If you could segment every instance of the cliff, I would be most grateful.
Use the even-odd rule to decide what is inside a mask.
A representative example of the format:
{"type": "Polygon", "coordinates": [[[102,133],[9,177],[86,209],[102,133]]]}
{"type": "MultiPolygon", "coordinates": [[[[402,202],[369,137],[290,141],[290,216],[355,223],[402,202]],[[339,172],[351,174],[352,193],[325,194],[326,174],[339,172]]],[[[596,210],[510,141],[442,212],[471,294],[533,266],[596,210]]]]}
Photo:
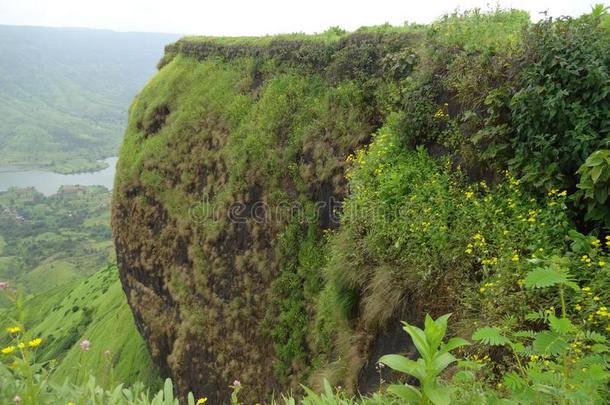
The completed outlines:
{"type": "MultiPolygon", "coordinates": [[[[556,187],[576,191],[576,171],[588,156],[607,144],[608,92],[585,98],[584,93],[608,86],[607,34],[593,20],[529,23],[527,15],[515,10],[490,14],[452,15],[430,26],[376,27],[346,33],[336,28],[315,36],[295,35],[258,38],[185,38],[168,46],[155,76],[133,102],[117,171],[112,218],[121,280],[138,327],[163,375],[172,376],[181,394],[191,391],[204,393],[216,404],[227,398],[230,381],[241,380],[246,400],[253,401],[326,378],[350,391],[369,391],[377,385],[375,365],[380,354],[410,349],[397,324],[400,319],[417,321],[425,313],[455,312],[465,330],[469,319],[492,319],[523,298],[508,286],[498,302],[475,294],[496,261],[488,251],[477,259],[470,254],[485,235],[494,248],[514,255],[546,240],[552,246],[559,231],[531,228],[532,221],[520,221],[551,209],[537,199],[556,187]],[[509,195],[511,182],[502,173],[508,168],[527,185],[526,194],[509,195]],[[556,37],[555,56],[583,69],[576,73],[544,60],[556,37]],[[577,126],[589,136],[574,150],[567,129],[577,126]],[[490,221],[489,212],[503,212],[502,224],[510,224],[507,230],[490,221]],[[569,100],[560,105],[549,102],[566,90],[569,100]],[[573,53],[589,42],[591,58],[573,53]],[[521,211],[505,208],[507,198],[516,199],[521,211]],[[551,82],[544,92],[536,92],[537,80],[551,82]],[[589,71],[590,83],[579,80],[589,71]],[[479,308],[496,308],[482,315],[479,308]],[[504,231],[523,236],[511,239],[504,231]],[[533,139],[532,128],[543,138],[533,139]],[[464,204],[471,197],[480,203],[464,204]]],[[[594,229],[600,218],[585,217],[586,205],[575,203],[571,209],[583,227],[594,229]]]]}

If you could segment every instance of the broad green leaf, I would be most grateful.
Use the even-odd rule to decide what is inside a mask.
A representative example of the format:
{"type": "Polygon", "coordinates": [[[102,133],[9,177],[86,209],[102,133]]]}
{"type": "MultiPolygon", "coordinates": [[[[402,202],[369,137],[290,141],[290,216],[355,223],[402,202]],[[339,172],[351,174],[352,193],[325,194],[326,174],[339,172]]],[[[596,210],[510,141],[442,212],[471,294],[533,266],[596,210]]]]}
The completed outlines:
{"type": "Polygon", "coordinates": [[[604,156],[602,152],[603,151],[595,151],[588,157],[583,165],[583,166],[588,167],[594,167],[600,165],[604,160],[604,156]]]}
{"type": "Polygon", "coordinates": [[[509,345],[512,343],[511,340],[504,336],[502,334],[499,328],[495,327],[484,327],[479,329],[473,334],[472,339],[483,343],[492,346],[498,346],[509,345]]]}
{"type": "Polygon", "coordinates": [[[443,386],[437,383],[432,383],[430,384],[425,384],[422,390],[425,396],[435,405],[446,405],[450,404],[451,400],[451,394],[453,390],[449,387],[443,386]]]}
{"type": "Polygon", "coordinates": [[[421,393],[414,387],[410,385],[406,384],[395,384],[389,386],[387,390],[391,393],[397,396],[401,399],[406,401],[410,404],[419,404],[421,400],[421,393]]]}
{"type": "Polygon", "coordinates": [[[447,314],[440,317],[436,320],[434,320],[428,315],[426,315],[424,332],[426,336],[429,347],[434,350],[439,347],[446,332],[448,319],[452,314],[447,314]]]}
{"type": "Polygon", "coordinates": [[[172,380],[168,378],[165,380],[163,392],[165,400],[167,401],[169,400],[173,400],[173,387],[172,380]]]}
{"type": "Polygon", "coordinates": [[[456,359],[453,355],[448,352],[444,352],[437,355],[435,357],[432,364],[436,375],[438,375],[448,366],[452,363],[456,361],[456,359]]]}
{"type": "Polygon", "coordinates": [[[462,338],[457,337],[453,338],[452,338],[444,345],[443,350],[449,352],[459,347],[470,345],[470,342],[462,338]]]}
{"type": "Polygon", "coordinates": [[[333,396],[333,391],[331,386],[328,380],[325,377],[324,382],[324,390],[326,395],[330,398],[334,397],[333,396]]]}
{"type": "Polygon", "coordinates": [[[384,364],[396,371],[411,375],[415,377],[420,380],[424,379],[426,375],[426,370],[424,365],[400,355],[392,354],[388,354],[390,355],[385,355],[380,358],[379,362],[384,364]]]}
{"type": "Polygon", "coordinates": [[[599,165],[601,166],[597,166],[591,169],[590,174],[591,178],[593,181],[593,183],[597,183],[598,180],[602,172],[603,168],[603,166],[599,165]]]}
{"type": "Polygon", "coordinates": [[[425,334],[421,329],[403,322],[403,328],[411,337],[413,342],[418,350],[419,354],[423,358],[427,361],[430,361],[431,357],[430,351],[430,347],[427,341],[425,334]]]}
{"type": "Polygon", "coordinates": [[[326,401],[325,401],[317,394],[312,390],[309,388],[302,385],[301,386],[307,394],[306,398],[302,401],[306,404],[313,403],[319,405],[324,405],[326,401]]]}

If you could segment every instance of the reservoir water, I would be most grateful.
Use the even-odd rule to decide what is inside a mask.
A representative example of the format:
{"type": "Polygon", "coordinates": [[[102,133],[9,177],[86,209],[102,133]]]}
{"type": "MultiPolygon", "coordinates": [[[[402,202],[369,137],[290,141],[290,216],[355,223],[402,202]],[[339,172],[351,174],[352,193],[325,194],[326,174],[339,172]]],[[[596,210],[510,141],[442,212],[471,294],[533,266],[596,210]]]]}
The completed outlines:
{"type": "Polygon", "coordinates": [[[12,187],[24,188],[33,187],[47,196],[56,193],[62,185],[99,185],[104,186],[110,190],[113,186],[114,177],[116,168],[117,157],[111,157],[103,160],[108,164],[107,168],[99,171],[74,174],[62,174],[44,171],[29,170],[25,171],[18,170],[12,171],[6,168],[0,168],[0,191],[5,191],[12,187]]]}

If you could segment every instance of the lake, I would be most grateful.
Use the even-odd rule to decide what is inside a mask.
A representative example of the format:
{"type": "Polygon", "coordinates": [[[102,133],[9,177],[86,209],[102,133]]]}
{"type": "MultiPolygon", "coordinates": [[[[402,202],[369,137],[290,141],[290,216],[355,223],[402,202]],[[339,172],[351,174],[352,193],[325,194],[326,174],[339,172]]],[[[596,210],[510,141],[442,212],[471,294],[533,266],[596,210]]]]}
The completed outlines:
{"type": "Polygon", "coordinates": [[[111,157],[103,160],[110,166],[105,169],[99,171],[75,174],[60,174],[51,172],[31,170],[25,171],[16,170],[14,171],[0,171],[0,191],[5,191],[12,187],[24,188],[33,187],[42,193],[47,196],[51,195],[57,192],[62,185],[100,185],[112,190],[118,157],[111,157]]]}

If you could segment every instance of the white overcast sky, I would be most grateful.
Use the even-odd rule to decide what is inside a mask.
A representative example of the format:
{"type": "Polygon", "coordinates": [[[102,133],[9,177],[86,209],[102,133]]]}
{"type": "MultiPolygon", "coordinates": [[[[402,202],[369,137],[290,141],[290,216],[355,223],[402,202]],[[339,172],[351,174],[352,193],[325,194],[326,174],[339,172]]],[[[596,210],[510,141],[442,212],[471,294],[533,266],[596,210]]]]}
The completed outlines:
{"type": "Polygon", "coordinates": [[[608,0],[502,0],[498,1],[462,0],[373,0],[369,1],[351,0],[310,0],[304,1],[276,0],[43,0],[0,0],[0,24],[101,28],[119,31],[141,31],[209,35],[257,35],[290,32],[319,32],[336,25],[348,30],[353,30],[361,26],[388,23],[399,25],[406,21],[422,23],[430,22],[444,13],[458,8],[462,10],[477,7],[485,9],[497,4],[504,8],[514,7],[529,11],[533,20],[539,19],[539,12],[545,10],[554,16],[566,15],[577,16],[589,11],[592,4],[601,2],[608,4],[608,0]]]}

